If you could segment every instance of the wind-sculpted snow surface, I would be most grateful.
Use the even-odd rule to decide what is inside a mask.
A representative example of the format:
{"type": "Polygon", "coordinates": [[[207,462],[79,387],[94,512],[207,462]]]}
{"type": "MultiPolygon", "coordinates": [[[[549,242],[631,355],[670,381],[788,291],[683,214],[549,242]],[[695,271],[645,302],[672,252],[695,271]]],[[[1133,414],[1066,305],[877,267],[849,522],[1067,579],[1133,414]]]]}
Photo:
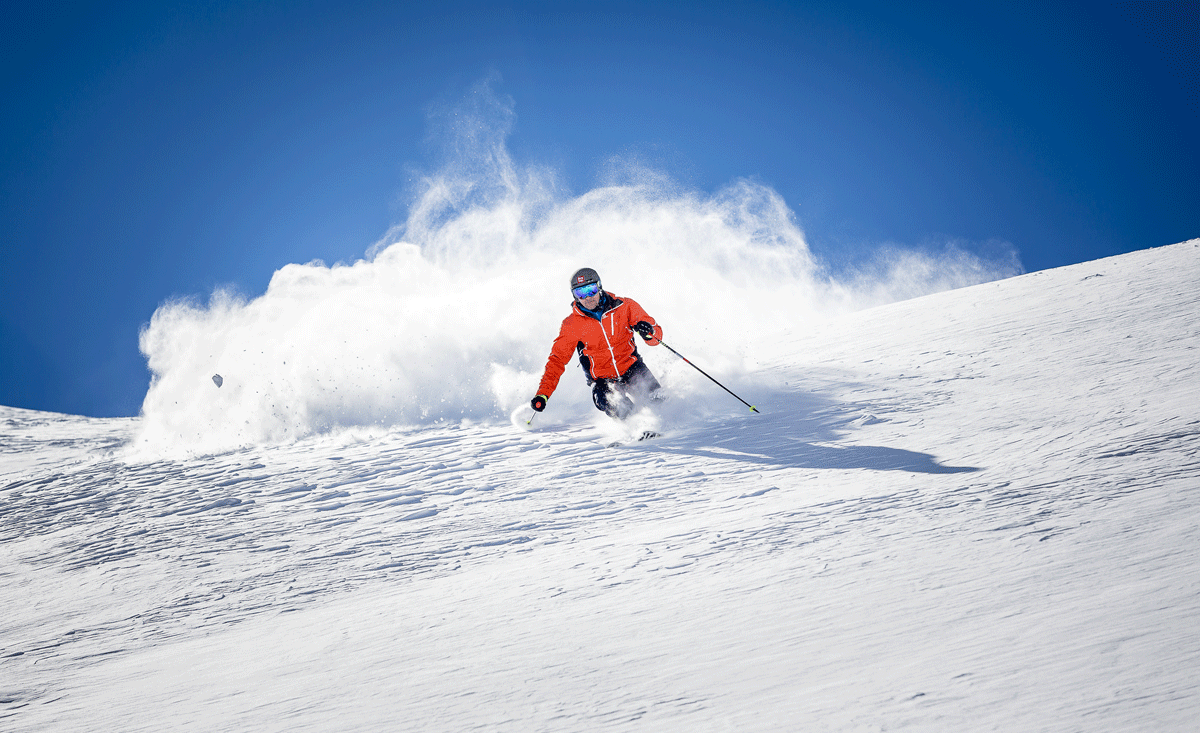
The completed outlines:
{"type": "Polygon", "coordinates": [[[140,434],[136,421],[83,419],[2,408],[0,422],[0,728],[13,731],[722,730],[893,730],[1190,731],[1200,716],[1200,639],[1193,628],[1200,613],[1200,377],[1197,373],[1200,241],[935,295],[854,314],[781,338],[776,358],[735,382],[764,413],[753,415],[710,383],[686,401],[707,400],[704,411],[680,405],[641,418],[665,432],[660,439],[609,446],[620,434],[606,422],[538,417],[527,433],[501,421],[350,430],[204,456],[137,459],[120,447],[140,434]]]}
{"type": "MultiPolygon", "coordinates": [[[[443,170],[425,179],[404,223],[374,247],[369,258],[349,265],[293,264],[277,270],[266,292],[251,300],[220,290],[205,303],[179,301],[162,305],[140,337],[154,379],[144,402],[139,448],[152,456],[218,452],[247,445],[274,444],[345,427],[434,425],[454,420],[497,421],[534,394],[551,342],[570,305],[568,277],[581,266],[597,268],[610,291],[635,298],[667,328],[672,344],[687,351],[718,376],[736,376],[753,368],[761,346],[784,330],[856,308],[1005,277],[1020,272],[1014,255],[992,263],[953,248],[936,256],[893,250],[883,253],[870,272],[835,280],[814,260],[793,215],[778,193],[763,185],[741,180],[710,196],[687,191],[658,173],[628,167],[598,188],[578,196],[562,194],[552,171],[518,166],[509,157],[504,143],[512,111],[484,92],[488,108],[455,115],[454,148],[443,170]]],[[[657,374],[675,363],[662,349],[642,349],[657,374]]],[[[665,375],[679,391],[691,388],[695,375],[684,371],[665,375]]],[[[551,410],[576,416],[577,399],[555,399],[551,410]]],[[[565,377],[577,392],[580,374],[565,377]]]]}

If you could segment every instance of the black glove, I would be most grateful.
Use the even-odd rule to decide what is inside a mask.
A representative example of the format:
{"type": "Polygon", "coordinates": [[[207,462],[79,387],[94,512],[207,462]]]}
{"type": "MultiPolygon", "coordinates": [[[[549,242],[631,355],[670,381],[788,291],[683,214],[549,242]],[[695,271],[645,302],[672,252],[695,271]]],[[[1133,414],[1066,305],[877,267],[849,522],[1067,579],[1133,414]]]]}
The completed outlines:
{"type": "Polygon", "coordinates": [[[650,339],[654,337],[654,327],[649,323],[645,321],[640,321],[632,328],[645,339],[650,339]]]}
{"type": "Polygon", "coordinates": [[[531,406],[536,412],[540,412],[544,410],[547,403],[548,397],[539,394],[531,400],[531,406]]]}

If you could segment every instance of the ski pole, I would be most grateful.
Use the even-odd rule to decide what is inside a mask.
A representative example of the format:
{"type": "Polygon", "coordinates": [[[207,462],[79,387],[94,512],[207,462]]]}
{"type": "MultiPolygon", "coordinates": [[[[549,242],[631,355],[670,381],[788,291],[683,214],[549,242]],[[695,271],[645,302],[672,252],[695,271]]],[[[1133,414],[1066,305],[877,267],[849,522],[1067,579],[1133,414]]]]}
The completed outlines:
{"type": "Polygon", "coordinates": [[[659,343],[719,386],[744,404],[748,406],[752,412],[761,414],[756,407],[752,405],[734,393],[710,375],[705,372],[681,354],[661,340],[660,339],[659,343]]]}

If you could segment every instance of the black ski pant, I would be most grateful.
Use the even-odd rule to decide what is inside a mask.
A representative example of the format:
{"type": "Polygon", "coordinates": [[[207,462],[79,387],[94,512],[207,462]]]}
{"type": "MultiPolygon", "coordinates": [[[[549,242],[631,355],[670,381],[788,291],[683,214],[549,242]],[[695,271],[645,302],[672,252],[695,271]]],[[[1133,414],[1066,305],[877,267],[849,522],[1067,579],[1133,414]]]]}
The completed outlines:
{"type": "Polygon", "coordinates": [[[639,403],[660,398],[660,384],[639,356],[637,360],[626,372],[616,379],[603,378],[595,380],[593,387],[593,399],[595,406],[611,417],[624,420],[635,408],[635,401],[639,403]]]}

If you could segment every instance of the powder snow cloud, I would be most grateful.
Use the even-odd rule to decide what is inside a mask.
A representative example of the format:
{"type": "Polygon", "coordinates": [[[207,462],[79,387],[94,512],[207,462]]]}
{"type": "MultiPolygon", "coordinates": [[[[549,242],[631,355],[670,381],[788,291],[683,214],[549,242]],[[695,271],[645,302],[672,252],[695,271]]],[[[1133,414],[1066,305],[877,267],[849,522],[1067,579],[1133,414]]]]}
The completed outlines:
{"type": "MultiPolygon", "coordinates": [[[[142,410],[141,449],[213,452],[250,444],[286,441],[328,430],[426,424],[450,420],[496,420],[531,397],[557,329],[569,306],[568,277],[581,266],[595,267],[611,292],[636,298],[666,329],[667,338],[719,376],[753,369],[753,352],[778,337],[839,313],[1018,274],[1021,268],[1014,254],[991,262],[954,247],[939,255],[888,247],[867,269],[833,276],[811,253],[794,214],[775,190],[750,180],[738,180],[711,194],[685,189],[661,172],[623,163],[604,184],[576,196],[564,191],[555,170],[514,162],[505,144],[514,120],[513,105],[483,81],[460,106],[439,115],[446,159],[436,171],[419,177],[405,219],[352,264],[290,264],[276,271],[265,293],[251,299],[221,288],[208,297],[163,303],[142,331],[139,343],[153,376],[142,410]]],[[[591,411],[578,375],[567,372],[554,407],[573,415],[591,411]]],[[[650,366],[662,372],[668,356],[643,348],[650,366]]]]}

